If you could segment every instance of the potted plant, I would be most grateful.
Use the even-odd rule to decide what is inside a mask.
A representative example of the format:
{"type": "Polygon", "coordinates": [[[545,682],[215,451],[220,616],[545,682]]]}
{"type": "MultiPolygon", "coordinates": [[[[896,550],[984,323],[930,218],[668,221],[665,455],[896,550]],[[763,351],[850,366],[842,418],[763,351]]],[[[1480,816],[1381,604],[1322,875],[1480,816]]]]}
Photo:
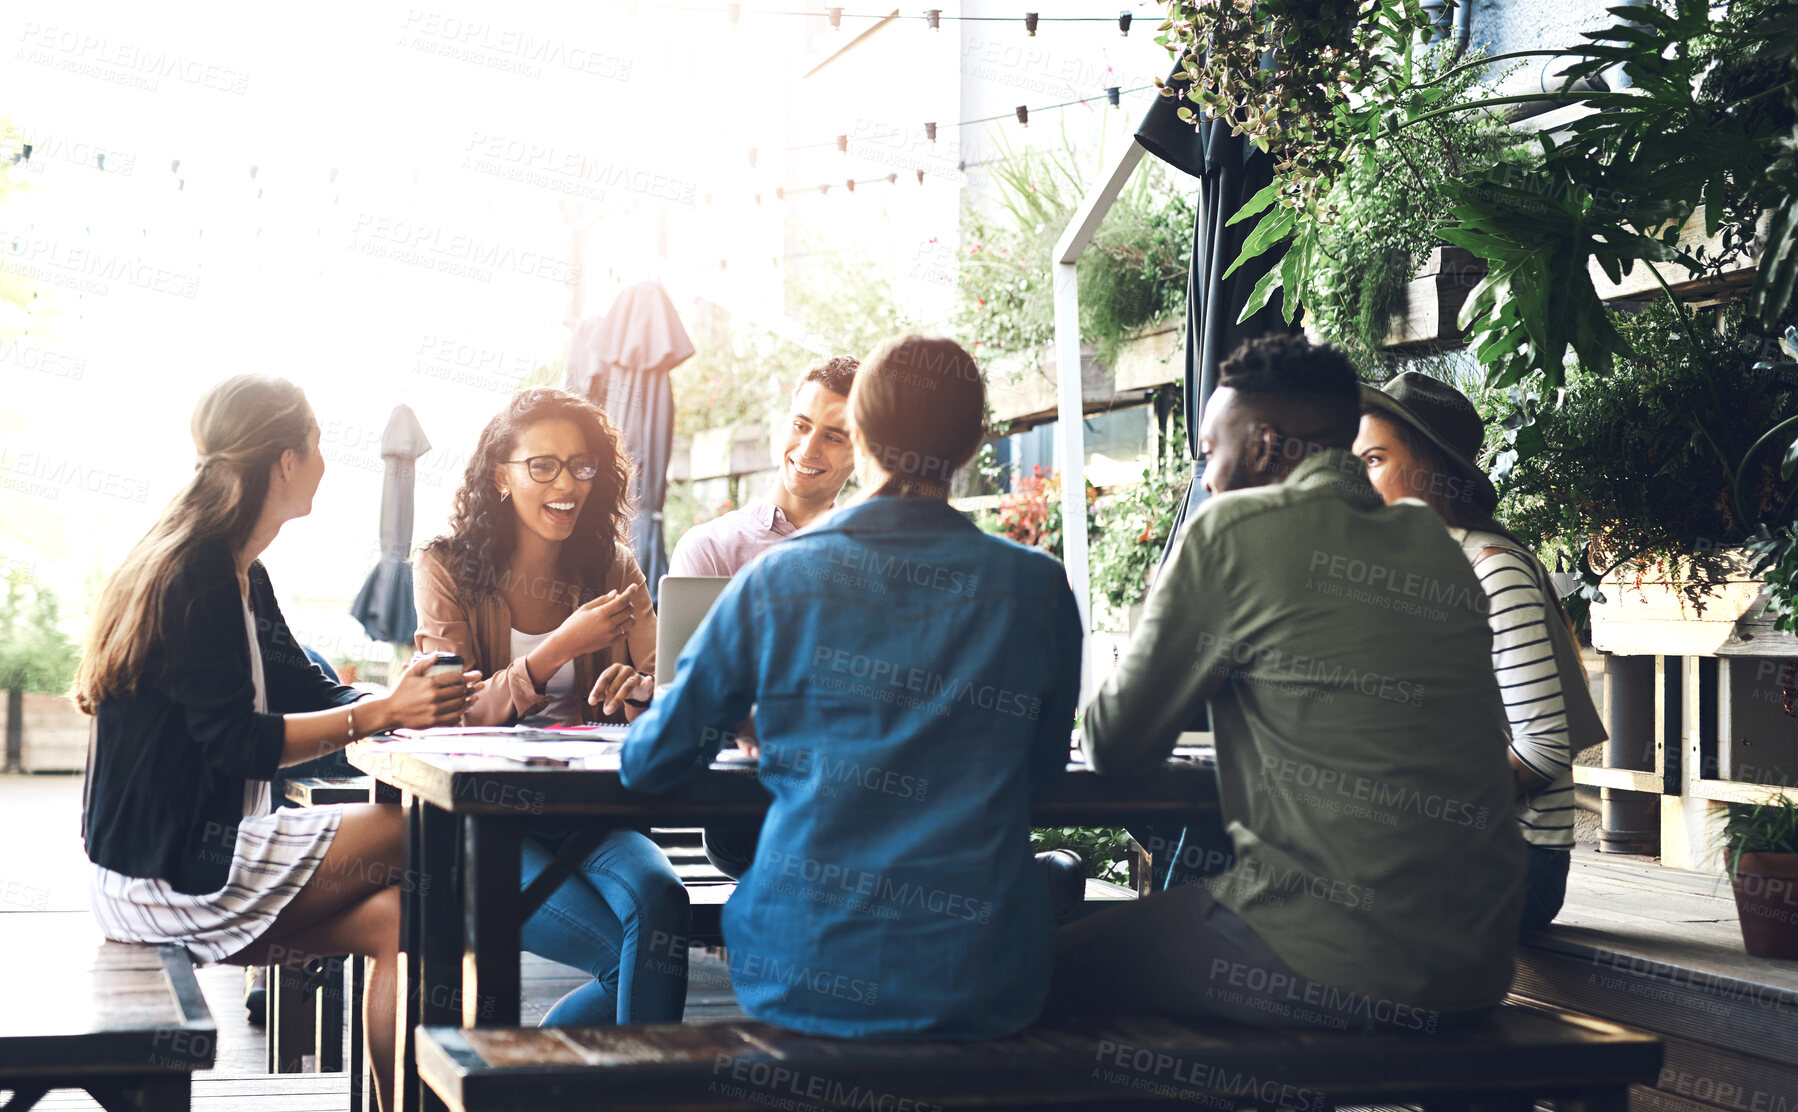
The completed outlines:
{"type": "Polygon", "coordinates": [[[1798,499],[1798,475],[1784,457],[1782,421],[1798,407],[1798,364],[1771,363],[1751,340],[1740,303],[1694,317],[1664,298],[1635,313],[1618,315],[1618,328],[1633,350],[1603,376],[1581,365],[1570,368],[1559,404],[1547,405],[1532,391],[1475,387],[1471,392],[1483,414],[1501,430],[1494,464],[1503,494],[1498,518],[1550,559],[1578,572],[1582,587],[1568,608],[1582,618],[1589,606],[1598,647],[1682,655],[1706,655],[1722,641],[1771,575],[1756,557],[1757,523],[1788,520],[1798,499]],[[1520,405],[1528,423],[1506,419],[1520,405]]]}
{"type": "Polygon", "coordinates": [[[1730,804],[1730,816],[1722,834],[1746,952],[1752,956],[1798,960],[1798,804],[1782,795],[1758,804],[1730,804]]]}
{"type": "Polygon", "coordinates": [[[352,685],[358,682],[359,670],[359,661],[355,658],[344,654],[334,661],[333,666],[338,675],[340,683],[347,685],[352,685]]]}

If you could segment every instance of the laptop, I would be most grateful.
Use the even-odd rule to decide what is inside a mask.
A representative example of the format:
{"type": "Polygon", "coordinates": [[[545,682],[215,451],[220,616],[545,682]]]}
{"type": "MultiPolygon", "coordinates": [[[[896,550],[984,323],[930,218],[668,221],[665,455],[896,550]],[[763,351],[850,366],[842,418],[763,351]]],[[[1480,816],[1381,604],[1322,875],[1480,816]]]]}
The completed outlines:
{"type": "Polygon", "coordinates": [[[659,582],[655,684],[658,690],[674,682],[679,656],[729,582],[731,577],[663,576],[659,582]]]}

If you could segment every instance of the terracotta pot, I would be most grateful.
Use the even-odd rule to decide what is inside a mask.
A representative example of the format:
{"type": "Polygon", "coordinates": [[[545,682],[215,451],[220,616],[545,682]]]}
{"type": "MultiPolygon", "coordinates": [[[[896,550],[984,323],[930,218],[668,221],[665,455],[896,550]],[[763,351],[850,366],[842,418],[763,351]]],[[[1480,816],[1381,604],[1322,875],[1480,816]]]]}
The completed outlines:
{"type": "Polygon", "coordinates": [[[1798,853],[1752,853],[1742,855],[1732,881],[1746,951],[1751,956],[1798,960],[1798,853]]]}
{"type": "Polygon", "coordinates": [[[347,685],[356,683],[358,678],[358,669],[356,664],[347,662],[337,667],[340,683],[347,685]]]}

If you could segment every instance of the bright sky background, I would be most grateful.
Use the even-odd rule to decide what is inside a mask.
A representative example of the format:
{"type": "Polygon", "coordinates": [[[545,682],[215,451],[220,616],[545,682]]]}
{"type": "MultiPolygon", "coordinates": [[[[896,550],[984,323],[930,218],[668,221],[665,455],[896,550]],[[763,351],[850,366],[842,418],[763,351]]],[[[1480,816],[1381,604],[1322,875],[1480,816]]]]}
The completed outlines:
{"type": "Polygon", "coordinates": [[[322,425],[328,469],[313,516],[291,524],[266,559],[297,630],[332,654],[354,650],[361,634],[341,608],[373,563],[380,484],[379,433],[396,402],[413,406],[436,449],[421,461],[418,516],[423,537],[440,527],[472,441],[521,372],[562,356],[569,338],[571,241],[555,190],[504,178],[614,160],[693,181],[695,152],[667,124],[661,58],[672,41],[660,15],[571,4],[442,5],[342,2],[271,14],[244,4],[190,6],[178,17],[158,5],[56,3],[8,4],[0,18],[0,112],[35,150],[10,176],[31,185],[0,206],[0,265],[31,278],[39,294],[28,337],[0,346],[0,559],[26,561],[72,600],[91,592],[192,469],[188,417],[207,384],[249,369],[288,376],[306,389],[322,425]]]}
{"type": "MultiPolygon", "coordinates": [[[[1016,25],[967,23],[966,37],[938,36],[915,21],[882,29],[879,48],[839,59],[835,76],[795,100],[796,76],[867,24],[846,20],[842,37],[788,18],[745,16],[734,30],[722,15],[570,0],[494,3],[331,0],[296,11],[221,3],[168,6],[103,0],[18,0],[0,7],[0,117],[11,121],[2,159],[28,141],[34,154],[8,171],[17,188],[0,205],[0,277],[28,277],[39,295],[26,319],[0,318],[0,560],[24,563],[65,597],[71,633],[83,627],[86,601],[192,470],[192,406],[209,384],[243,370],[284,374],[305,388],[322,426],[328,470],[312,516],[290,524],[265,559],[295,631],[334,657],[368,648],[345,607],[376,560],[381,430],[396,403],[411,405],[436,449],[420,461],[416,539],[438,532],[476,435],[523,373],[566,354],[571,320],[603,309],[622,283],[669,274],[658,249],[703,275],[709,297],[764,303],[779,288],[768,270],[718,269],[722,257],[779,262],[783,211],[829,227],[848,250],[875,250],[900,280],[942,287],[963,184],[934,171],[928,185],[868,186],[875,193],[753,205],[746,196],[801,177],[878,172],[951,153],[935,146],[866,163],[775,151],[790,128],[879,132],[889,121],[1008,111],[1013,102],[1043,104],[1164,73],[1166,55],[1149,41],[1160,15],[1141,5],[1129,40],[1098,24],[1049,24],[1032,40],[1016,25]],[[578,259],[568,221],[603,221],[578,259]],[[862,58],[919,60],[896,74],[870,73],[862,58]],[[695,202],[667,205],[671,229],[657,222],[658,193],[695,202]],[[912,217],[890,222],[888,200],[910,198],[912,217]],[[575,306],[574,270],[585,267],[584,304],[575,306]],[[753,144],[768,151],[752,171],[743,152],[753,144]]],[[[1120,112],[1082,105],[1066,118],[1126,133],[1144,101],[1120,112]]],[[[1035,120],[1024,142],[1073,142],[1054,116],[1035,120]]],[[[1095,14],[1083,0],[1053,0],[1043,14],[1095,14]]]]}

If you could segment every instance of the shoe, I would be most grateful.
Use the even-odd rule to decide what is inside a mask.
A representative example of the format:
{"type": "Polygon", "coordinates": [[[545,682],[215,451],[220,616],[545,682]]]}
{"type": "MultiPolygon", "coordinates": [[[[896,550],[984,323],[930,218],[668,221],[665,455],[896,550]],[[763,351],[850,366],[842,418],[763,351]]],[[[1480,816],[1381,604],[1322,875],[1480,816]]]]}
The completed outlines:
{"type": "Polygon", "coordinates": [[[250,1024],[259,1027],[264,1026],[266,1021],[267,999],[266,983],[267,967],[262,965],[253,965],[245,968],[245,980],[244,1003],[250,1024]]]}
{"type": "Polygon", "coordinates": [[[1036,860],[1045,871],[1049,886],[1051,907],[1057,926],[1078,918],[1084,904],[1085,884],[1084,860],[1077,852],[1063,848],[1036,855],[1036,860]]]}

